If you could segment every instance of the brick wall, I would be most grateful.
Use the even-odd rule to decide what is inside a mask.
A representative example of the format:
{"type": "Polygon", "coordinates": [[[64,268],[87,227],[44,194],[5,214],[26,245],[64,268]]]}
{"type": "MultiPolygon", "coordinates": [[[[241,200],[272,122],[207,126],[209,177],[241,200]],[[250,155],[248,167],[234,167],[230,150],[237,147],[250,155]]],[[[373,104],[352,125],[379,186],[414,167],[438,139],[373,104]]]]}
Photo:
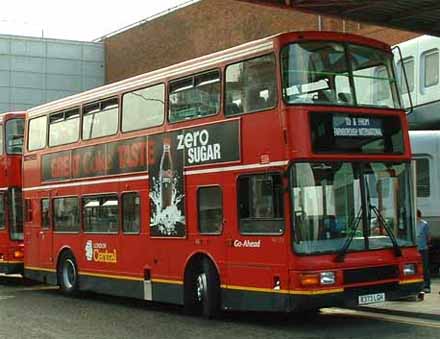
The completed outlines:
{"type": "Polygon", "coordinates": [[[416,36],[416,34],[372,26],[367,26],[352,22],[331,18],[322,17],[312,14],[238,2],[234,0],[205,0],[180,9],[146,23],[105,39],[106,53],[106,82],[109,83],[193,58],[204,55],[277,33],[289,31],[318,30],[320,25],[323,30],[343,31],[361,34],[393,44],[416,36]]]}

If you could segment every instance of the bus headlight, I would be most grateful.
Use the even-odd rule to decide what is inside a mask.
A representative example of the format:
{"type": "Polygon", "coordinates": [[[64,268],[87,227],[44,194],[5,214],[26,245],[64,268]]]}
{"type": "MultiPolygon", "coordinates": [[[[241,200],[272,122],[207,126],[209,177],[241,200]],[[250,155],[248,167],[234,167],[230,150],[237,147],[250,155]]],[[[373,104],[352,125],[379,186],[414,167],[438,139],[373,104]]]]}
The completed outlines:
{"type": "Polygon", "coordinates": [[[335,272],[321,272],[320,275],[320,284],[323,285],[332,285],[336,283],[336,277],[335,272]]]}
{"type": "Polygon", "coordinates": [[[412,263],[408,263],[410,264],[405,264],[403,268],[403,274],[404,276],[415,275],[417,271],[416,266],[416,264],[412,263]]]}

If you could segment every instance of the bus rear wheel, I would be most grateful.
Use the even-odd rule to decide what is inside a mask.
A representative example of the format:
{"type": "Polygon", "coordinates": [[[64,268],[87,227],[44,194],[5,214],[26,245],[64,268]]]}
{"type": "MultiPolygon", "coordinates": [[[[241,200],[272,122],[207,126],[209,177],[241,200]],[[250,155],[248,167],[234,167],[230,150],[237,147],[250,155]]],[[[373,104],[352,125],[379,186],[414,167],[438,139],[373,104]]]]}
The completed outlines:
{"type": "Polygon", "coordinates": [[[191,283],[187,285],[187,290],[185,304],[185,308],[189,314],[201,315],[209,319],[213,318],[218,314],[220,301],[220,287],[218,274],[213,264],[205,258],[196,269],[193,269],[189,278],[191,283]]]}
{"type": "Polygon", "coordinates": [[[58,283],[60,287],[62,292],[67,295],[74,295],[78,290],[78,271],[76,261],[74,257],[70,252],[67,251],[62,253],[59,263],[57,273],[58,283]]]}

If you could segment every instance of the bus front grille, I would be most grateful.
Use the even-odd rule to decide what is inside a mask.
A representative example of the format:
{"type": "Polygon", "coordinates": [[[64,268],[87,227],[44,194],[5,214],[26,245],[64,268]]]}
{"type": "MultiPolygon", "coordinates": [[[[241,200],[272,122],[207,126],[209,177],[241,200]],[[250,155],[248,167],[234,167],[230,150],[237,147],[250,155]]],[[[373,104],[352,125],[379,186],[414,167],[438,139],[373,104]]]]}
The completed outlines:
{"type": "Polygon", "coordinates": [[[392,279],[398,279],[399,273],[398,266],[394,265],[388,265],[386,266],[372,267],[357,269],[353,269],[345,270],[343,275],[344,279],[344,284],[348,284],[369,282],[380,281],[392,279]]]}

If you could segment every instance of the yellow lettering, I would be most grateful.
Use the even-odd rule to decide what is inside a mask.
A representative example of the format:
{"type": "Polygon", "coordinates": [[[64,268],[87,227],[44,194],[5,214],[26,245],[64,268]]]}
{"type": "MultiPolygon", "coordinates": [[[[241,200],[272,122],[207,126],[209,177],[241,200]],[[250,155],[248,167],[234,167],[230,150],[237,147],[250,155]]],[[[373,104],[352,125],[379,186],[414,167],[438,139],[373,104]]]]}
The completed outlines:
{"type": "Polygon", "coordinates": [[[95,249],[94,252],[93,259],[95,262],[110,263],[117,263],[117,253],[115,248],[112,252],[107,251],[109,250],[100,251],[99,249],[95,249]]]}

